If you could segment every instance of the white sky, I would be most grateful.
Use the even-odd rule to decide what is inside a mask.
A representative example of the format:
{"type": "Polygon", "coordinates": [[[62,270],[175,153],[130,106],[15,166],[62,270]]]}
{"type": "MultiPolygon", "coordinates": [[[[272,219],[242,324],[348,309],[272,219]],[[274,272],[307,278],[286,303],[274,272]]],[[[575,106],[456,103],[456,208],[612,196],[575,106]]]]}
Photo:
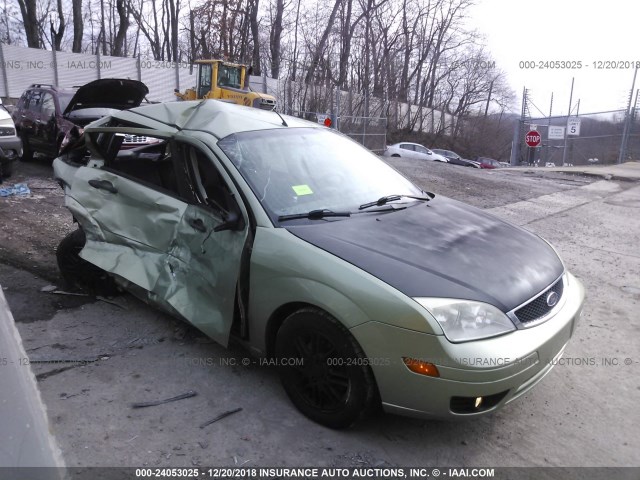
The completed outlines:
{"type": "MultiPolygon", "coordinates": [[[[468,25],[485,35],[489,50],[496,62],[496,66],[506,72],[510,84],[518,96],[516,109],[519,113],[523,87],[529,88],[533,103],[548,116],[551,93],[554,94],[553,115],[566,114],[568,110],[571,79],[575,77],[573,105],[580,99],[580,114],[585,113],[625,108],[634,75],[634,68],[603,70],[597,70],[592,62],[611,60],[640,62],[640,36],[638,26],[640,4],[633,0],[582,0],[477,0],[477,4],[470,9],[468,25]],[[582,61],[582,70],[520,69],[519,62],[525,60],[539,61],[570,60],[582,61]]],[[[634,88],[640,88],[640,71],[634,88]]],[[[533,107],[530,113],[535,116],[540,113],[533,107]]]]}

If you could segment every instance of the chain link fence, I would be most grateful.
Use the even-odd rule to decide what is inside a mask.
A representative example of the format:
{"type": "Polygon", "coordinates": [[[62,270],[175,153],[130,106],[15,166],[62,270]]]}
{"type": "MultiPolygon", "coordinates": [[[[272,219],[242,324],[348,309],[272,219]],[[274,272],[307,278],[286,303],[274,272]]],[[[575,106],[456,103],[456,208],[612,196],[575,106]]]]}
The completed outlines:
{"type": "Polygon", "coordinates": [[[559,116],[528,118],[520,119],[514,133],[511,163],[517,165],[546,166],[616,164],[619,160],[626,161],[640,158],[640,109],[632,108],[628,115],[625,109],[591,113],[582,113],[572,116],[559,116]],[[525,142],[525,135],[531,130],[535,130],[542,136],[539,147],[528,147],[525,142]],[[621,157],[621,149],[625,152],[621,157]],[[627,124],[628,131],[624,132],[627,124]],[[627,137],[625,142],[625,132],[627,137]]]}
{"type": "Polygon", "coordinates": [[[338,130],[353,139],[357,141],[367,148],[375,153],[382,154],[386,147],[387,117],[367,117],[341,116],[338,120],[338,130]]]}
{"type": "Polygon", "coordinates": [[[387,121],[386,117],[337,116],[330,114],[317,112],[303,111],[289,111],[288,114],[316,123],[326,125],[325,121],[330,120],[330,127],[337,130],[353,139],[375,153],[381,154],[386,149],[387,121]]]}

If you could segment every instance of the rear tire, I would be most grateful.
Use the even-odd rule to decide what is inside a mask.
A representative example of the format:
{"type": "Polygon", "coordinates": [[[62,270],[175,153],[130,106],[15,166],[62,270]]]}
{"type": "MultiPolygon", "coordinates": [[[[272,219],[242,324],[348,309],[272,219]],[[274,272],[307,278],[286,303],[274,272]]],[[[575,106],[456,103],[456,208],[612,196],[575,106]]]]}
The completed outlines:
{"type": "Polygon", "coordinates": [[[31,149],[27,139],[25,136],[21,136],[22,144],[22,156],[21,154],[20,160],[25,162],[29,162],[33,160],[33,153],[32,149],[31,149]]]}
{"type": "Polygon", "coordinates": [[[280,328],[276,341],[276,356],[279,360],[280,378],[286,393],[297,408],[305,415],[316,422],[331,428],[339,429],[348,427],[371,412],[377,404],[378,396],[374,378],[363,351],[350,333],[340,322],[324,311],[314,308],[304,308],[287,317],[280,328]],[[303,364],[287,365],[288,361],[301,360],[303,364]]]}
{"type": "Polygon", "coordinates": [[[88,291],[94,294],[109,296],[116,295],[119,291],[114,281],[105,271],[81,258],[79,254],[85,245],[86,239],[84,231],[80,228],[68,234],[59,244],[56,253],[57,262],[62,277],[69,288],[88,291]]]}

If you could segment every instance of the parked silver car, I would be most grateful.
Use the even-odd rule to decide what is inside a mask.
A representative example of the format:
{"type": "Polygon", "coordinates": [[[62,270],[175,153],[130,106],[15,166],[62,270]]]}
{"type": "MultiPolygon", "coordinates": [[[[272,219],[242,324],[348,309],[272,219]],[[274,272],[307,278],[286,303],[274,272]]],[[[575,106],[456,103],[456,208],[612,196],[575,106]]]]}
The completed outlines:
{"type": "Polygon", "coordinates": [[[10,114],[0,100],[0,179],[3,177],[9,177],[12,173],[13,167],[13,163],[21,153],[22,149],[21,139],[17,136],[15,125],[10,114]]]}
{"type": "Polygon", "coordinates": [[[439,155],[419,144],[406,142],[401,142],[386,147],[383,156],[390,157],[402,157],[423,160],[437,161],[447,163],[449,162],[444,156],[439,155]]]}

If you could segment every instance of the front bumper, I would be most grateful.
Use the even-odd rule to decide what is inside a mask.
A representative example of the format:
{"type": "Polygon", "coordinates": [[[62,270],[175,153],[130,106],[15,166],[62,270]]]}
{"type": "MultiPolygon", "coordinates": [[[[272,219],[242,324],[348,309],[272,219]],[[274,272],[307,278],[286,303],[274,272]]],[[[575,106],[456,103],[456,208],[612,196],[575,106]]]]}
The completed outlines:
{"type": "Polygon", "coordinates": [[[354,327],[351,332],[364,350],[374,374],[385,410],[408,416],[461,418],[481,415],[494,411],[524,394],[541,380],[549,372],[563,352],[574,330],[582,309],[585,295],[583,285],[569,273],[569,284],[564,293],[566,299],[562,308],[545,323],[490,339],[454,344],[441,335],[430,335],[373,321],[354,327]],[[414,373],[405,366],[402,357],[428,362],[437,366],[440,377],[432,377],[414,373]],[[460,399],[474,399],[478,397],[494,398],[494,403],[486,402],[477,409],[458,409],[460,399]]]}
{"type": "Polygon", "coordinates": [[[16,160],[20,156],[22,152],[22,143],[20,138],[16,136],[0,136],[0,150],[3,152],[0,152],[0,161],[4,162],[8,162],[16,160]]]}

